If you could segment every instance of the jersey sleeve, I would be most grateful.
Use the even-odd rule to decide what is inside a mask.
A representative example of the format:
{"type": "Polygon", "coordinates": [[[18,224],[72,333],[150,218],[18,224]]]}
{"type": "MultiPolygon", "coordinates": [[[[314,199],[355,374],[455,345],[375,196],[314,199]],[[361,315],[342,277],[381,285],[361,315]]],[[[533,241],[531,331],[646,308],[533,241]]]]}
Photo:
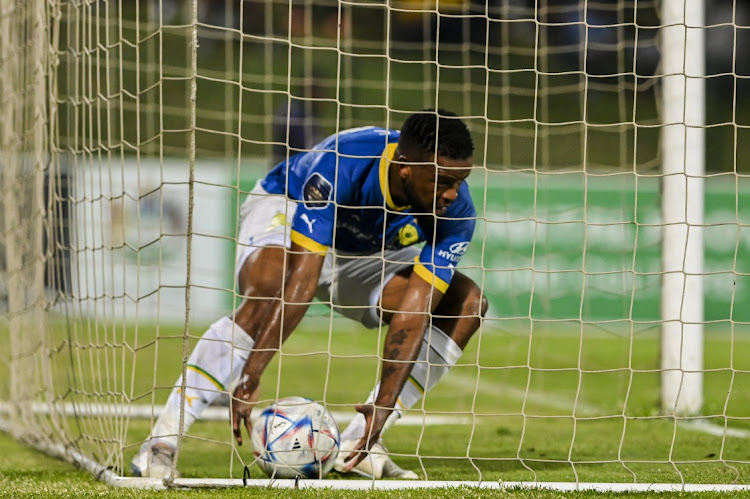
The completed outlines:
{"type": "Polygon", "coordinates": [[[468,192],[468,187],[463,183],[460,195],[466,196],[460,206],[446,213],[446,218],[439,219],[432,238],[428,237],[422,251],[415,261],[414,272],[441,292],[446,292],[452,279],[456,267],[468,249],[474,232],[476,221],[476,212],[468,192]]]}
{"type": "Polygon", "coordinates": [[[337,159],[336,153],[332,151],[322,152],[314,159],[308,175],[303,183],[297,201],[297,208],[291,224],[291,240],[310,251],[324,254],[333,243],[334,226],[335,222],[336,199],[341,199],[344,194],[337,191],[343,183],[336,177],[337,159]]]}

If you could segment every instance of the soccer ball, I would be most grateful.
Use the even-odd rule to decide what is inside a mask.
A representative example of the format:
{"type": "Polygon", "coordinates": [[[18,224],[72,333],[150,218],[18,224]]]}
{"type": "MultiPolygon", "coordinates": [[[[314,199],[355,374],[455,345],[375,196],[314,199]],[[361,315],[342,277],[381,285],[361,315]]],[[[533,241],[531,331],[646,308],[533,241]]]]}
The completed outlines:
{"type": "Polygon", "coordinates": [[[334,466],[340,443],[340,437],[337,425],[332,415],[323,405],[303,397],[295,396],[284,398],[264,409],[254,424],[251,437],[255,455],[261,468],[270,478],[294,478],[298,476],[305,478],[321,478],[326,476],[334,466]]]}

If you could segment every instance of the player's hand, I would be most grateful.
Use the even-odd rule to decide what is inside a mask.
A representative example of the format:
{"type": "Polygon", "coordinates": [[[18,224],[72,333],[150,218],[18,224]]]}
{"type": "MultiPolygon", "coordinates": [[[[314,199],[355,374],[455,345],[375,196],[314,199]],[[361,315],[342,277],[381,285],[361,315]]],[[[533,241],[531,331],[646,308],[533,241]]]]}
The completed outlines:
{"type": "Polygon", "coordinates": [[[252,379],[247,375],[243,375],[238,385],[234,391],[231,403],[231,420],[233,432],[238,445],[242,445],[243,441],[241,427],[243,421],[249,437],[252,431],[251,412],[254,402],[258,400],[259,384],[257,381],[252,379]]]}
{"type": "Polygon", "coordinates": [[[384,425],[388,417],[391,413],[392,409],[375,407],[373,404],[360,404],[355,406],[356,410],[364,415],[366,420],[365,431],[365,436],[359,441],[345,460],[346,464],[346,472],[350,471],[362,461],[366,457],[369,450],[378,440],[382,431],[384,425]]]}

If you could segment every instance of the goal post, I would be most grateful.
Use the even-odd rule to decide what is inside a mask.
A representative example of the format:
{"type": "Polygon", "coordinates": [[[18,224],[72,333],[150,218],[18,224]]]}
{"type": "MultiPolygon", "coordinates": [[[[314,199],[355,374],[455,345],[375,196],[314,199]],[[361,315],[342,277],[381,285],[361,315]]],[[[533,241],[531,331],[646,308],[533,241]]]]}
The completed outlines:
{"type": "Polygon", "coordinates": [[[705,36],[704,5],[700,2],[684,2],[680,0],[664,0],[662,4],[662,109],[662,155],[663,271],[661,311],[662,328],[661,359],[662,377],[661,400],[662,410],[669,414],[693,415],[700,414],[703,402],[704,294],[703,288],[704,254],[703,248],[705,155],[705,36]]]}
{"type": "MultiPolygon", "coordinates": [[[[735,0],[721,0],[722,9],[686,0],[546,0],[528,1],[151,0],[0,0],[0,376],[0,428],[47,453],[72,461],[114,487],[171,488],[255,486],[360,489],[457,487],[618,491],[750,491],[750,408],[750,176],[745,55],[750,11],[735,0]],[[420,476],[416,481],[361,479],[342,474],[330,480],[268,481],[248,445],[236,446],[227,418],[231,385],[213,384],[223,394],[187,432],[180,432],[176,475],[165,481],[132,477],[129,466],[157,419],[198,340],[218,318],[230,316],[242,299],[235,280],[240,204],[271,167],[341,131],[371,125],[398,129],[409,114],[426,108],[446,108],[465,120],[475,140],[474,167],[467,181],[477,212],[474,239],[456,269],[475,281],[489,302],[489,311],[454,367],[386,432],[383,440],[395,462],[420,476]],[[710,47],[732,38],[730,62],[710,47]],[[732,92],[717,84],[731,79],[732,92]]],[[[317,300],[264,373],[257,410],[286,396],[304,396],[326,405],[343,431],[378,380],[387,325],[368,330],[317,300]]],[[[184,380],[180,428],[190,402],[184,380]]]]}
{"type": "Polygon", "coordinates": [[[42,385],[49,382],[51,373],[49,367],[40,356],[39,345],[47,346],[47,298],[45,292],[45,266],[51,253],[45,245],[45,240],[49,235],[50,203],[44,192],[51,178],[49,128],[50,101],[47,84],[51,72],[49,40],[51,24],[46,1],[4,2],[0,5],[0,59],[3,67],[0,78],[0,186],[2,197],[0,203],[2,234],[0,241],[0,282],[0,306],[3,316],[2,320],[4,380],[3,399],[19,401],[14,422],[21,425],[18,436],[35,425],[24,419],[34,417],[23,410],[23,403],[36,394],[28,389],[27,383],[42,385]]]}

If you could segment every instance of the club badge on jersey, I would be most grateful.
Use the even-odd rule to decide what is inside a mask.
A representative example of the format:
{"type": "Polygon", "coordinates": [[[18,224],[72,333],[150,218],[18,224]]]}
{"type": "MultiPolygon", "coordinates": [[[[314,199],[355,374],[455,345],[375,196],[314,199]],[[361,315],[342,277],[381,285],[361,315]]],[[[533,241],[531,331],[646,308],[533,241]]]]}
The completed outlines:
{"type": "Polygon", "coordinates": [[[415,225],[410,223],[403,226],[399,231],[398,236],[399,244],[404,247],[409,246],[418,242],[419,242],[420,236],[418,229],[415,225]]]}
{"type": "Polygon", "coordinates": [[[331,200],[333,190],[330,181],[317,172],[311,175],[306,181],[302,188],[304,203],[308,209],[325,209],[331,200]]]}

